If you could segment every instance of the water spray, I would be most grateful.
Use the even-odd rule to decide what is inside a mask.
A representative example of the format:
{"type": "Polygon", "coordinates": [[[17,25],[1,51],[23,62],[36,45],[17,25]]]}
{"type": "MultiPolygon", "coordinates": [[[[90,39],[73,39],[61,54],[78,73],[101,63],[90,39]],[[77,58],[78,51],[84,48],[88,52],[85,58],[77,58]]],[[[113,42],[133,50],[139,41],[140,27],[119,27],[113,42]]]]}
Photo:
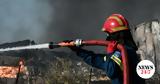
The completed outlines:
{"type": "Polygon", "coordinates": [[[32,49],[39,49],[48,48],[49,44],[50,43],[46,43],[44,44],[32,45],[24,46],[16,47],[8,48],[4,48],[0,49],[0,52],[11,51],[23,50],[32,49]]]}
{"type": "Polygon", "coordinates": [[[64,42],[56,43],[51,42],[49,43],[37,44],[24,46],[12,47],[4,48],[0,48],[0,52],[13,51],[25,50],[36,49],[52,49],[60,47],[70,46],[74,46],[74,42],[66,43],[64,42]]]}

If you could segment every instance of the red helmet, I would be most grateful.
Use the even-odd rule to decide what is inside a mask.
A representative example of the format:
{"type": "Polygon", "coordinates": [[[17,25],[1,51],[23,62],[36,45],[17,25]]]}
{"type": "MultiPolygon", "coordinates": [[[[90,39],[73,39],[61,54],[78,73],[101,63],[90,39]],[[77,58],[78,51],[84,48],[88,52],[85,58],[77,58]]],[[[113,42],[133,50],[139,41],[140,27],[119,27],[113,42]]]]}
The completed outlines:
{"type": "Polygon", "coordinates": [[[102,31],[110,33],[112,33],[124,30],[129,30],[128,25],[128,23],[126,19],[120,14],[112,14],[112,15],[108,17],[103,26],[102,31]]]}

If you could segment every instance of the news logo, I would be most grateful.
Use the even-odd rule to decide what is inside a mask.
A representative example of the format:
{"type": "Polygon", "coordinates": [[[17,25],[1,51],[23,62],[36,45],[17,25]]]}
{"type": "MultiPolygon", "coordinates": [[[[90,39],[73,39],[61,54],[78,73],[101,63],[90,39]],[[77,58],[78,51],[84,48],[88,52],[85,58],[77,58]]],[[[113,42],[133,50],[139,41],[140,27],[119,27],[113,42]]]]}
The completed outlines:
{"type": "Polygon", "coordinates": [[[137,73],[141,78],[148,79],[152,77],[154,75],[155,71],[155,67],[153,63],[151,61],[147,60],[143,60],[139,62],[136,68],[137,73]]]}

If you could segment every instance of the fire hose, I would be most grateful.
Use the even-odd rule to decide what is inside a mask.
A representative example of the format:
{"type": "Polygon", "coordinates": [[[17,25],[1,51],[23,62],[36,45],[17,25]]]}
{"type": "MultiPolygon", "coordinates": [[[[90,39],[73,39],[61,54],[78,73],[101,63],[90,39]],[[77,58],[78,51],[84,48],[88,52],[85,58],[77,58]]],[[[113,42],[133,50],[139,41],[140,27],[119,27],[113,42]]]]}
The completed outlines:
{"type": "MultiPolygon", "coordinates": [[[[43,48],[49,49],[47,48],[52,49],[62,47],[76,46],[75,45],[75,41],[71,41],[73,42],[65,42],[53,43],[53,42],[42,44],[32,45],[24,46],[16,47],[8,48],[4,48],[0,49],[0,52],[11,51],[16,50],[20,50],[35,49],[45,49],[43,48]]],[[[129,71],[128,56],[126,50],[124,46],[125,45],[120,44],[116,44],[118,45],[116,46],[119,51],[120,51],[122,56],[123,72],[123,84],[129,84],[129,79],[130,81],[129,76],[129,71]]],[[[109,42],[110,41],[102,40],[84,40],[83,42],[82,40],[82,45],[85,46],[97,46],[95,45],[102,46],[108,46],[109,42]]]]}

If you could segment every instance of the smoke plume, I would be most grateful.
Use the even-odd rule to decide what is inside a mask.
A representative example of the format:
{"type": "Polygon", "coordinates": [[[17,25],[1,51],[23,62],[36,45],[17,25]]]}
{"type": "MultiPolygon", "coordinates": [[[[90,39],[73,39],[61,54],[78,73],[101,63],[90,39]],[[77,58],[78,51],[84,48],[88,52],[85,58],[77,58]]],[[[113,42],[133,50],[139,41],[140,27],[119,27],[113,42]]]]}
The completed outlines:
{"type": "Polygon", "coordinates": [[[53,14],[54,16],[52,7],[50,7],[49,2],[46,0],[0,0],[0,43],[16,41],[20,40],[29,39],[35,40],[38,41],[44,34],[48,25],[51,21],[51,17],[54,18],[53,16],[53,14]]]}
{"type": "Polygon", "coordinates": [[[0,3],[0,43],[6,42],[19,41],[17,40],[31,39],[36,41],[37,42],[41,43],[51,41],[55,41],[55,42],[68,39],[74,39],[78,38],[87,39],[104,39],[105,37],[105,33],[101,32],[101,30],[103,23],[106,18],[107,17],[113,13],[120,13],[124,15],[129,21],[131,25],[135,25],[140,23],[146,21],[157,18],[159,18],[159,13],[160,15],[159,9],[160,5],[159,4],[160,0],[1,0],[0,3]]]}

